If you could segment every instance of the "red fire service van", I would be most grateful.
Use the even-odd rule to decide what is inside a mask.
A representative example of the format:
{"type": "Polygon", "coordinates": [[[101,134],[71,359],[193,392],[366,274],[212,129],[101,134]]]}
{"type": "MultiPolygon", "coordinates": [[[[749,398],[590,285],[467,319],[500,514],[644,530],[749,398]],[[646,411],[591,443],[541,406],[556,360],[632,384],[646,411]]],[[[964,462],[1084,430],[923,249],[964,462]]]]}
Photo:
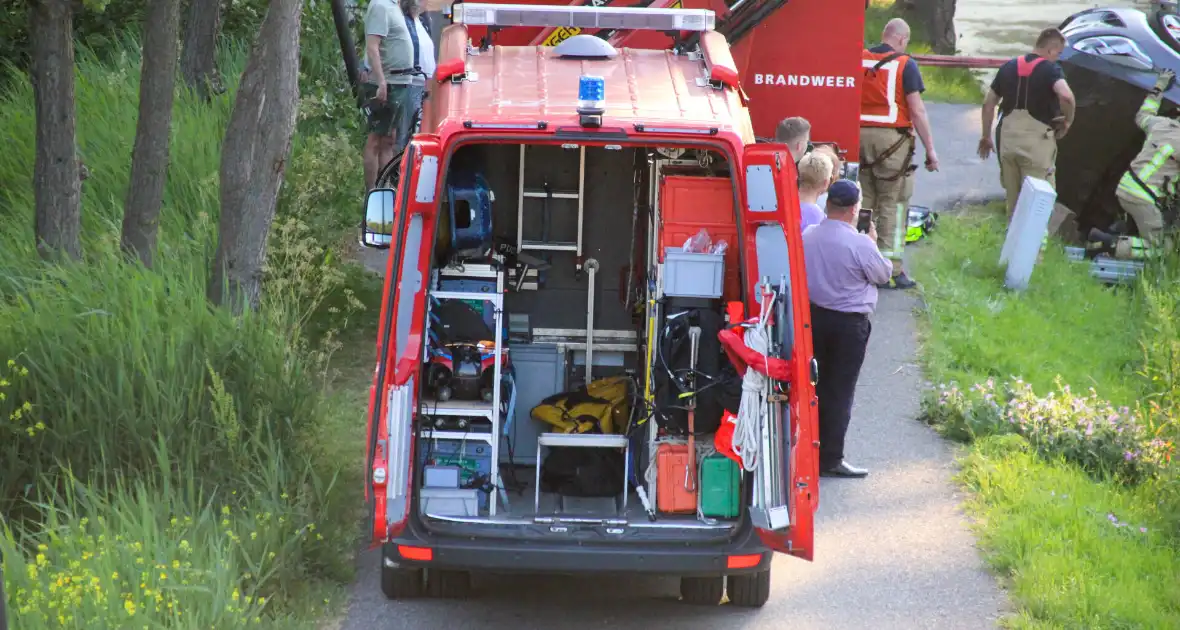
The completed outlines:
{"type": "Polygon", "coordinates": [[[382,589],[389,598],[465,596],[472,571],[545,573],[636,572],[679,576],[685,601],[716,605],[726,592],[736,606],[762,606],[769,596],[771,559],[776,551],[811,561],[818,486],[815,377],[794,162],[785,145],[757,142],[730,48],[709,10],[519,5],[466,3],[453,6],[453,22],[442,34],[437,68],[421,127],[404,152],[394,184],[368,193],[362,243],[389,251],[368,425],[368,464],[373,543],[383,546],[382,589]],[[665,49],[619,47],[600,37],[576,32],[554,46],[492,44],[471,32],[608,27],[617,32],[664,32],[673,44],[665,49]]]}

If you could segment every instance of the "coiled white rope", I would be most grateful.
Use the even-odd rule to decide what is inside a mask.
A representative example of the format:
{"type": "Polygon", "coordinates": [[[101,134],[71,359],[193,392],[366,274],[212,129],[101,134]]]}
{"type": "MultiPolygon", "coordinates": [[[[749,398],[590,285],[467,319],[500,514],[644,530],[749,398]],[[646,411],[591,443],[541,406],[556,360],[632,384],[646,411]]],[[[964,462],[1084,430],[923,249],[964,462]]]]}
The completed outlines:
{"type": "MultiPolygon", "coordinates": [[[[746,471],[755,471],[759,462],[762,428],[768,420],[768,407],[766,403],[769,392],[769,377],[751,367],[747,367],[742,384],[742,392],[739,409],[736,419],[732,443],[734,452],[739,456],[746,471]]],[[[746,329],[744,336],[744,345],[766,357],[770,346],[769,333],[764,318],[757,325],[746,329]]]]}

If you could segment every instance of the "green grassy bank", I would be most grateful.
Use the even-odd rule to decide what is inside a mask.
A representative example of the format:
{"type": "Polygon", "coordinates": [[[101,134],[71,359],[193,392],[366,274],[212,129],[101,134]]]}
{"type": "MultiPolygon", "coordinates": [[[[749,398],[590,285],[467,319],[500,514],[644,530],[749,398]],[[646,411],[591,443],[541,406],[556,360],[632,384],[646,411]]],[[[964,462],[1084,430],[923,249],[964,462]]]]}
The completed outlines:
{"type": "Polygon", "coordinates": [[[1028,289],[1019,295],[1005,290],[997,260],[1005,230],[1001,207],[968,209],[962,216],[945,217],[931,240],[914,250],[914,272],[923,289],[922,355],[929,378],[937,384],[924,400],[924,418],[948,436],[968,443],[959,479],[974,492],[969,503],[988,562],[1002,579],[1019,611],[1007,624],[1020,628],[1180,628],[1180,558],[1176,546],[1180,525],[1173,443],[1177,435],[1173,358],[1179,341],[1172,322],[1180,297],[1175,273],[1163,267],[1145,274],[1152,281],[1115,290],[1092,281],[1086,266],[1069,263],[1056,245],[1047,249],[1028,289]]]}
{"type": "Polygon", "coordinates": [[[305,11],[300,119],[270,245],[263,305],[258,312],[238,319],[209,306],[203,294],[216,240],[220,146],[246,50],[242,42],[225,41],[220,67],[231,90],[206,104],[184,91],[175,105],[171,156],[156,268],[150,272],[125,263],[116,250],[138,107],[139,46],[131,40],[101,54],[80,50],[77,71],[78,151],[90,174],[83,187],[85,261],[57,266],[44,265],[33,252],[32,177],[34,154],[34,107],[28,78],[11,70],[0,93],[0,126],[8,132],[0,163],[0,537],[9,614],[17,628],[308,628],[338,609],[356,548],[364,408],[373,353],[370,332],[374,286],[344,260],[362,188],[357,115],[348,98],[327,4],[305,11]]]}

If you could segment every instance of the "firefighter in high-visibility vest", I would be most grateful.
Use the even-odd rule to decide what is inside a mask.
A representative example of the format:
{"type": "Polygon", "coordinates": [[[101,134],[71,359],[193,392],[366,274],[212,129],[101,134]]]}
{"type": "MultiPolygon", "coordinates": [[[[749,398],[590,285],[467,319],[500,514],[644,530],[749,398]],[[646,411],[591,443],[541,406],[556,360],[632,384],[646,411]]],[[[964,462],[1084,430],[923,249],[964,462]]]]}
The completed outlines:
{"type": "Polygon", "coordinates": [[[1165,232],[1165,212],[1172,215],[1180,186],[1180,162],[1176,152],[1180,145],[1180,122],[1173,118],[1158,115],[1163,93],[1176,75],[1170,70],[1165,70],[1158,78],[1153,89],[1145,98],[1135,117],[1136,125],[1145,132],[1146,138],[1142,149],[1132,161],[1129,169],[1119,181],[1116,196],[1122,208],[1135,223],[1139,237],[1119,236],[1113,252],[1117,258],[1144,258],[1151,248],[1163,245],[1165,232]]]}
{"type": "Polygon", "coordinates": [[[878,232],[878,248],[893,264],[892,280],[882,287],[909,288],[916,284],[905,275],[902,265],[910,195],[915,167],[911,166],[916,149],[915,130],[926,151],[925,166],[930,171],[938,170],[938,158],[934,148],[931,129],[921,95],[925,88],[917,63],[904,52],[910,40],[910,28],[904,20],[896,17],[885,25],[879,45],[864,50],[862,58],[864,73],[862,88],[859,179],[863,192],[863,207],[872,209],[878,232]]]}

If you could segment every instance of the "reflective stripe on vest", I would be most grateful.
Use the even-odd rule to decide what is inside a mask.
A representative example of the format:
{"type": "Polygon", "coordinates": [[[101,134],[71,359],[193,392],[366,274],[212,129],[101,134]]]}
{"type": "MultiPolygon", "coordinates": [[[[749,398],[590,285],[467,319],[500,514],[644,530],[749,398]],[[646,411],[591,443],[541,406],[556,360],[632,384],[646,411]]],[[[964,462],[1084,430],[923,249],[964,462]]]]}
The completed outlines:
{"type": "Polygon", "coordinates": [[[865,49],[862,58],[862,66],[864,73],[862,84],[862,101],[860,121],[865,126],[876,126],[906,128],[913,126],[904,100],[903,71],[910,58],[908,55],[901,55],[877,67],[880,61],[896,53],[874,53],[865,49]]]}
{"type": "Polygon", "coordinates": [[[905,243],[905,235],[907,231],[907,214],[904,204],[898,203],[896,207],[895,228],[892,235],[883,235],[887,241],[892,241],[890,248],[878,250],[884,257],[891,260],[902,260],[905,243]]]}
{"type": "Polygon", "coordinates": [[[1119,183],[1119,188],[1136,197],[1154,203],[1153,195],[1157,198],[1163,195],[1159,188],[1149,183],[1150,178],[1162,167],[1164,163],[1175,151],[1174,147],[1168,143],[1159,147],[1149,162],[1143,166],[1138,174],[1139,178],[1150,191],[1150,194],[1144,190],[1129,172],[1125,172],[1119,183]]]}

